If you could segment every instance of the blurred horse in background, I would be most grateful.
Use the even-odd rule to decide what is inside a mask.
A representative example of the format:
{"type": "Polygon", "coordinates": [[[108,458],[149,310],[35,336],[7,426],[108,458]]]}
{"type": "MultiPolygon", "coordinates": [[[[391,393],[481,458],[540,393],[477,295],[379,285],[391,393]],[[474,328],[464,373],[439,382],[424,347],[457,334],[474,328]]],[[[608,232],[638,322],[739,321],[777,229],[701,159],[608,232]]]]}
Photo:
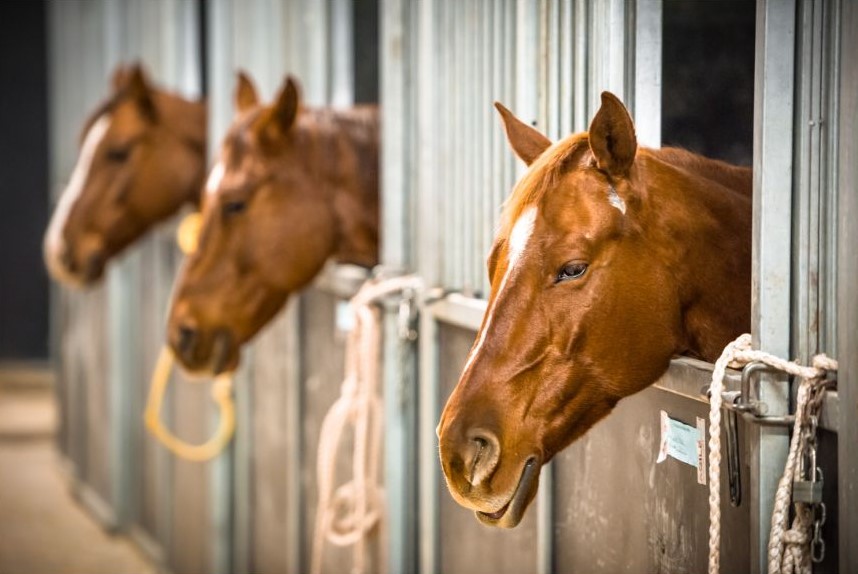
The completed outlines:
{"type": "Polygon", "coordinates": [[[103,275],[106,263],[156,224],[174,214],[184,203],[197,203],[205,175],[206,127],[206,103],[191,101],[152,86],[141,67],[136,64],[128,68],[120,66],[114,73],[111,94],[86,121],[77,163],[55,209],[44,238],[44,258],[51,277],[68,285],[85,286],[97,282],[103,275]]]}
{"type": "Polygon", "coordinates": [[[255,87],[246,75],[240,72],[235,97],[236,114],[207,180],[202,205],[202,223],[197,250],[188,258],[177,281],[168,322],[168,342],[187,370],[217,374],[237,368],[241,345],[250,339],[283,307],[289,295],[303,288],[317,275],[328,259],[371,268],[378,260],[379,188],[379,114],[376,106],[359,106],[346,110],[303,108],[295,79],[287,78],[272,105],[261,105],[255,87]]]}
{"type": "Polygon", "coordinates": [[[653,384],[668,368],[671,358],[682,353],[714,362],[725,345],[750,327],[751,282],[752,170],[705,158],[683,150],[638,148],[633,122],[621,101],[606,91],[588,132],[576,134],[554,143],[498,104],[513,151],[530,166],[507,201],[488,262],[491,290],[486,315],[459,381],[447,403],[438,426],[442,467],[452,496],[486,525],[508,527],[517,525],[537,491],[540,467],[610,412],[618,401],[653,384]]]}

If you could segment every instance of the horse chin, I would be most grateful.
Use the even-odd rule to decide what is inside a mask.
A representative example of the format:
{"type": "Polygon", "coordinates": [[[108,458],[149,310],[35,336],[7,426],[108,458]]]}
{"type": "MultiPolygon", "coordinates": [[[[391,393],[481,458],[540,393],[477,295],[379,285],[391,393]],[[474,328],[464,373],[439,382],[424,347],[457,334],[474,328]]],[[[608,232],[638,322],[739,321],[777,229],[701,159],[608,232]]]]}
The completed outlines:
{"type": "Polygon", "coordinates": [[[535,497],[538,488],[541,465],[536,458],[531,457],[526,462],[520,476],[519,481],[509,501],[498,511],[491,513],[480,511],[475,512],[477,519],[485,525],[494,527],[507,528],[516,527],[521,521],[527,508],[535,497]]]}

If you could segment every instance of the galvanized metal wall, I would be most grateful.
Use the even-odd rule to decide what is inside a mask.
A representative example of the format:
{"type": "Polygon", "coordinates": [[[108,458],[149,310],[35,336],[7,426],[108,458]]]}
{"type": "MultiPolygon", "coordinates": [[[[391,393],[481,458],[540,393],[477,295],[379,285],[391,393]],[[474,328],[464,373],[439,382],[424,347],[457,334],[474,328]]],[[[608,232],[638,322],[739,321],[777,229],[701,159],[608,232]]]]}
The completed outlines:
{"type": "MultiPolygon", "coordinates": [[[[614,414],[544,468],[536,506],[516,531],[488,531],[449,498],[441,479],[434,428],[481,321],[489,285],[483,268],[503,201],[523,169],[512,156],[491,102],[500,101],[554,139],[586,128],[606,88],[628,104],[643,145],[658,146],[661,138],[661,2],[609,0],[381,0],[380,60],[383,125],[383,263],[391,269],[419,272],[428,285],[453,293],[424,303],[417,349],[399,340],[395,308],[386,313],[384,357],[388,528],[377,557],[393,572],[701,571],[705,562],[705,490],[691,470],[671,460],[655,465],[660,409],[690,424],[708,409],[699,392],[712,367],[691,360],[678,360],[656,386],[624,401],[614,414]],[[617,504],[618,490],[635,504],[617,504]]],[[[168,224],[113,267],[106,286],[86,294],[58,292],[55,323],[63,410],[60,444],[84,500],[111,526],[128,527],[144,548],[175,572],[306,572],[316,507],[315,462],[321,418],[339,393],[344,336],[337,325],[337,309],[358,284],[334,268],[287,308],[253,343],[236,378],[239,419],[235,444],[229,454],[206,466],[176,462],[146,436],[140,423],[146,384],[163,336],[163,314],[178,258],[168,224]]],[[[837,3],[759,1],[758,8],[755,164],[755,340],[770,352],[805,359],[820,350],[848,352],[849,329],[836,315],[849,302],[848,241],[850,131],[834,130],[842,100],[855,97],[840,42],[854,42],[854,29],[840,37],[841,12],[855,16],[837,3]]],[[[205,6],[208,61],[199,61],[197,2],[52,1],[52,86],[64,96],[52,99],[54,187],[58,192],[74,164],[75,136],[85,114],[104,93],[112,63],[140,55],[155,79],[190,95],[199,93],[199,66],[206,66],[209,89],[209,152],[213,153],[231,120],[235,70],[244,67],[256,81],[263,99],[270,100],[288,72],[299,78],[308,105],[347,105],[355,98],[354,13],[361,3],[347,0],[210,0],[205,6]]],[[[725,569],[758,571],[762,564],[773,486],[782,468],[786,442],[784,431],[742,426],[742,507],[723,506],[725,569]]],[[[179,434],[193,440],[205,437],[215,423],[206,388],[175,381],[166,418],[179,434]]],[[[846,391],[839,425],[825,422],[829,453],[836,447],[836,432],[854,433],[854,393],[846,391]]],[[[850,504],[855,465],[840,441],[840,507],[850,504]]],[[[761,392],[773,413],[787,409],[789,393],[783,381],[767,380],[761,392]]],[[[331,550],[325,557],[327,571],[346,571],[349,554],[331,550]]],[[[841,536],[841,572],[849,571],[850,549],[841,536]]],[[[344,474],[350,461],[343,457],[337,471],[344,474]]],[[[847,533],[855,522],[840,516],[847,533]]]]}
{"type": "MultiPolygon", "coordinates": [[[[419,271],[429,284],[457,293],[425,305],[421,323],[419,394],[420,508],[420,571],[536,570],[639,571],[699,571],[706,566],[705,524],[695,518],[705,516],[707,493],[690,471],[669,461],[654,465],[654,449],[660,409],[690,424],[707,409],[698,392],[711,376],[711,366],[680,359],[655,387],[625,401],[619,411],[559,456],[543,473],[536,513],[516,532],[494,535],[469,529],[470,516],[451,507],[438,470],[434,426],[482,317],[488,285],[483,266],[503,200],[518,172],[489,102],[497,99],[554,139],[587,126],[604,88],[616,92],[630,107],[643,145],[659,146],[661,123],[661,2],[559,1],[461,2],[389,0],[383,3],[383,112],[385,116],[384,221],[386,264],[419,271]],[[480,552],[500,559],[474,563],[457,540],[479,540],[480,552]],[[622,487],[636,508],[617,507],[616,493],[622,487]],[[536,552],[515,551],[522,540],[536,552]]],[[[777,355],[808,357],[821,349],[835,349],[836,313],[834,306],[836,192],[836,129],[821,127],[836,111],[839,6],[817,3],[758,3],[755,175],[755,340],[777,355]],[[792,127],[796,108],[801,108],[800,126],[792,127]]],[[[783,468],[787,433],[753,425],[743,429],[742,507],[724,506],[726,559],[735,570],[761,569],[774,486],[783,468]]],[[[762,392],[773,414],[787,408],[788,390],[781,381],[763,382],[762,392]]]]}
{"type": "MultiPolygon", "coordinates": [[[[154,559],[174,571],[207,571],[214,545],[208,534],[210,477],[205,467],[175,461],[144,432],[141,415],[151,370],[163,340],[163,325],[168,297],[179,258],[173,239],[174,221],[157,229],[111,266],[104,283],[90,293],[55,289],[58,313],[52,329],[55,337],[62,425],[60,443],[83,499],[109,527],[127,530],[154,559]]],[[[176,0],[154,3],[143,0],[103,1],[60,1],[50,2],[52,167],[53,190],[58,195],[76,162],[78,134],[87,116],[109,92],[109,78],[116,65],[140,60],[154,83],[192,98],[201,97],[198,3],[176,0]]],[[[181,435],[199,439],[208,433],[207,389],[179,383],[170,389],[166,419],[181,435]]]]}
{"type": "MultiPolygon", "coordinates": [[[[288,306],[252,344],[245,359],[243,374],[236,382],[240,408],[233,464],[234,513],[232,517],[233,553],[230,572],[303,572],[308,570],[318,497],[316,489],[316,453],[323,416],[339,395],[344,363],[344,334],[337,326],[337,311],[360,283],[348,278],[349,272],[331,265],[313,287],[290,301],[288,306]]],[[[210,101],[210,154],[215,152],[232,118],[236,69],[245,69],[258,85],[262,101],[271,101],[289,73],[298,79],[307,106],[349,106],[354,98],[353,36],[361,34],[353,26],[353,11],[365,8],[348,0],[321,2],[306,0],[214,0],[208,7],[210,101]]],[[[324,560],[325,571],[347,571],[350,567],[351,551],[328,545],[324,560]]],[[[352,467],[346,444],[337,463],[338,480],[352,467]]],[[[363,39],[370,44],[377,40],[373,37],[363,39]]]]}
{"type": "MultiPolygon", "coordinates": [[[[437,0],[417,2],[388,1],[383,4],[383,83],[384,143],[385,263],[416,270],[432,285],[458,293],[425,306],[421,321],[419,396],[420,572],[550,571],[561,562],[555,551],[555,515],[564,516],[578,509],[574,500],[554,500],[551,466],[543,472],[538,506],[515,531],[490,531],[478,525],[472,515],[451,503],[440,478],[434,429],[441,407],[454,385],[484,311],[483,300],[489,288],[484,266],[503,201],[523,168],[510,152],[491,101],[501,101],[520,117],[555,139],[586,128],[598,105],[601,90],[611,90],[626,101],[634,115],[643,118],[638,131],[646,145],[659,145],[660,113],[660,3],[544,1],[534,2],[459,2],[437,0]],[[482,548],[478,555],[463,547],[464,542],[482,548]],[[642,62],[640,75],[635,76],[636,62],[642,62]]],[[[562,567],[593,567],[593,563],[566,561],[562,567]]],[[[565,548],[572,533],[563,531],[565,548]]]]}

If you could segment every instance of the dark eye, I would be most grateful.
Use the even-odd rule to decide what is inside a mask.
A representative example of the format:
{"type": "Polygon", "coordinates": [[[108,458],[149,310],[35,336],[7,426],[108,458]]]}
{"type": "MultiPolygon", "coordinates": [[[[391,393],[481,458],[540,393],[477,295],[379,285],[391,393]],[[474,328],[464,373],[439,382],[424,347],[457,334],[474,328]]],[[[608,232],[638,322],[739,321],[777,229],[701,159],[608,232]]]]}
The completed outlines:
{"type": "Polygon", "coordinates": [[[570,262],[563,265],[558,272],[555,281],[557,283],[582,277],[588,268],[588,264],[583,262],[570,262]]]}
{"type": "Polygon", "coordinates": [[[242,213],[246,208],[246,201],[240,200],[226,202],[222,207],[223,213],[226,216],[234,215],[242,213]]]}
{"type": "Polygon", "coordinates": [[[112,162],[118,163],[122,163],[126,161],[130,154],[130,147],[123,147],[121,148],[114,148],[108,149],[106,155],[108,160],[112,162]]]}

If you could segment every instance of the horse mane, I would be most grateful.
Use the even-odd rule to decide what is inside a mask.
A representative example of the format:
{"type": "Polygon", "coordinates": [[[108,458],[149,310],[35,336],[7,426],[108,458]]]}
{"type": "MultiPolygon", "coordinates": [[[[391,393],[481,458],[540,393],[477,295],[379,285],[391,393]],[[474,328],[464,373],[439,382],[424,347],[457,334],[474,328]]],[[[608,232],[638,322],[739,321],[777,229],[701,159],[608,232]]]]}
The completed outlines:
{"type": "MultiPolygon", "coordinates": [[[[589,139],[586,131],[568,136],[553,144],[535,160],[528,171],[517,184],[504,204],[498,237],[507,237],[512,227],[526,207],[539,203],[549,191],[557,186],[559,178],[569,170],[571,166],[581,162],[583,154],[589,151],[589,139]]],[[[748,177],[750,168],[730,164],[720,160],[708,158],[687,150],[675,147],[665,147],[657,149],[638,147],[638,159],[652,158],[677,168],[694,173],[696,177],[702,177],[740,194],[749,195],[751,190],[748,177]]]]}

